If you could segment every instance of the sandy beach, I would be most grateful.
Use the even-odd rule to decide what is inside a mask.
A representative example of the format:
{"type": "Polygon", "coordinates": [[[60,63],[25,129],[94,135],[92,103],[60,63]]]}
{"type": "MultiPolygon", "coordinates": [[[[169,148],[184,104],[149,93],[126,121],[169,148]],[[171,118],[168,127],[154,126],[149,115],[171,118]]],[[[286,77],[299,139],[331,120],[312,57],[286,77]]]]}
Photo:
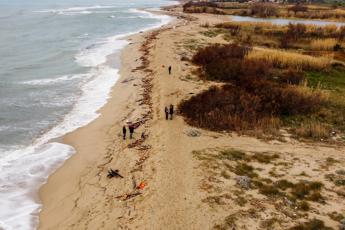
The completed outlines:
{"type": "MultiPolygon", "coordinates": [[[[62,142],[74,147],[76,152],[63,166],[50,176],[47,182],[39,191],[43,206],[40,216],[40,230],[51,229],[212,229],[218,223],[231,214],[241,213],[239,229],[261,229],[260,222],[272,217],[284,219],[282,226],[290,226],[294,219],[293,214],[288,218],[276,213],[276,203],[253,192],[244,206],[236,206],[235,198],[227,201],[226,205],[210,206],[205,200],[209,195],[204,185],[212,183],[212,178],[193,155],[194,151],[210,150],[227,148],[238,149],[249,152],[276,152],[282,161],[295,162],[292,166],[282,170],[278,164],[276,169],[292,178],[303,171],[311,177],[320,179],[327,185],[323,178],[327,171],[316,171],[312,168],[323,165],[328,157],[332,157],[339,162],[335,165],[327,167],[331,170],[345,162],[345,148],[328,145],[301,143],[288,139],[284,142],[259,140],[253,137],[239,136],[234,133],[218,133],[192,128],[185,123],[182,117],[177,114],[173,120],[165,121],[164,107],[173,104],[176,108],[180,101],[190,97],[215,83],[205,83],[192,74],[195,68],[187,59],[191,57],[194,40],[205,44],[225,42],[221,36],[205,37],[201,32],[206,31],[203,25],[227,21],[229,17],[218,15],[189,15],[181,13],[181,7],[173,7],[167,13],[177,17],[173,22],[158,29],[134,35],[128,38],[130,44],[123,50],[121,60],[121,78],[113,88],[108,103],[99,111],[101,115],[90,124],[63,137],[62,142]],[[134,140],[122,140],[122,127],[127,120],[142,123],[135,131],[134,140]],[[107,178],[108,169],[117,169],[123,178],[107,178]],[[251,215],[250,209],[263,210],[254,219],[251,215]],[[172,65],[172,75],[168,74],[167,66],[172,65]]],[[[314,207],[317,211],[310,213],[309,219],[315,216],[325,221],[327,225],[336,228],[338,223],[326,217],[326,213],[334,211],[343,212],[345,205],[344,197],[339,189],[331,188],[326,191],[328,199],[327,206],[314,207]]],[[[234,179],[221,185],[232,187],[226,191],[236,195],[236,183],[234,179]]],[[[269,176],[268,171],[274,166],[256,165],[264,169],[263,174],[269,176]]],[[[117,57],[109,57],[110,62],[117,57]]]]}

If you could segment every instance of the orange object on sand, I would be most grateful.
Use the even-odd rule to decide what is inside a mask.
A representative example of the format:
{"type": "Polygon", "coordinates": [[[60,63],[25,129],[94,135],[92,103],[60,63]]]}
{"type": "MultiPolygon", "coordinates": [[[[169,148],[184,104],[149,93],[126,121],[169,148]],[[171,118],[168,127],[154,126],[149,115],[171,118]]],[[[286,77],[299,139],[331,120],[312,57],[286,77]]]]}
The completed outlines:
{"type": "Polygon", "coordinates": [[[141,182],[137,187],[137,189],[139,189],[143,190],[146,185],[146,183],[145,182],[141,182]]]}

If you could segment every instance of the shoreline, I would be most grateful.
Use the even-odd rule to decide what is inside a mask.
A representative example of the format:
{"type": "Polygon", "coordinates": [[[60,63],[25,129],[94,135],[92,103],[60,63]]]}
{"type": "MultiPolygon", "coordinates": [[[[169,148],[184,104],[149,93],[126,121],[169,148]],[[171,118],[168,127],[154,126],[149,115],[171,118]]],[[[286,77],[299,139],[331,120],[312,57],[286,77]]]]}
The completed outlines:
{"type": "Polygon", "coordinates": [[[287,229],[300,222],[314,218],[322,219],[327,226],[336,227],[338,223],[327,216],[331,212],[343,212],[344,194],[327,180],[325,175],[338,169],[345,160],[343,147],[328,146],[299,142],[292,139],[267,141],[247,136],[241,136],[233,132],[213,132],[189,126],[185,122],[183,117],[177,114],[172,121],[164,119],[164,107],[172,104],[177,106],[180,102],[209,88],[216,83],[202,81],[195,74],[195,66],[188,61],[199,45],[216,44],[227,44],[222,36],[207,36],[205,24],[213,25],[226,21],[227,17],[205,14],[192,16],[181,12],[181,8],[177,8],[168,13],[176,16],[175,24],[151,31],[130,36],[130,43],[122,53],[121,78],[112,91],[112,98],[106,106],[101,109],[101,117],[90,124],[64,137],[63,142],[75,146],[77,153],[64,164],[63,168],[49,178],[49,184],[41,189],[44,208],[41,214],[40,229],[211,229],[220,226],[229,226],[228,218],[236,216],[236,225],[248,229],[259,229],[268,218],[278,218],[280,229],[287,229]],[[234,170],[243,163],[250,164],[263,182],[273,184],[280,179],[285,179],[295,184],[301,180],[318,181],[324,184],[323,196],[327,197],[327,204],[310,203],[312,211],[296,219],[294,204],[285,204],[283,200],[263,195],[259,188],[243,189],[238,183],[238,173],[234,170]],[[137,121],[141,123],[133,141],[123,141],[121,135],[121,127],[126,120],[137,121]],[[240,161],[228,159],[225,155],[238,154],[238,151],[251,158],[240,161]],[[270,163],[257,161],[253,157],[271,155],[275,157],[270,163]],[[121,177],[107,178],[108,169],[119,170],[121,177]],[[171,75],[167,70],[168,65],[173,66],[171,75]],[[146,138],[140,138],[142,132],[146,138]],[[282,213],[281,207],[287,211],[282,213]]]}
{"type": "MultiPolygon", "coordinates": [[[[137,9],[150,14],[158,14],[170,16],[168,24],[164,21],[168,19],[162,18],[162,22],[157,25],[121,36],[119,40],[125,40],[128,44],[120,51],[120,55],[112,54],[107,57],[107,65],[111,65],[115,58],[120,59],[119,78],[116,83],[112,86],[107,102],[96,112],[100,115],[96,119],[84,126],[80,127],[73,131],[55,139],[58,143],[73,147],[74,153],[56,170],[49,176],[45,183],[39,189],[39,196],[42,206],[39,215],[39,229],[50,229],[49,226],[63,216],[63,212],[59,214],[57,213],[51,214],[49,210],[55,206],[56,198],[60,196],[62,198],[70,192],[73,193],[74,185],[77,185],[77,178],[71,178],[72,174],[80,176],[84,169],[90,167],[90,163],[99,160],[103,155],[93,154],[94,151],[105,152],[107,144],[112,141],[112,135],[108,136],[108,132],[112,132],[116,136],[120,136],[120,132],[114,130],[120,131],[122,126],[128,118],[128,116],[132,116],[134,121],[146,108],[141,108],[137,109],[129,108],[128,104],[133,104],[140,99],[138,93],[142,90],[140,86],[140,76],[132,77],[132,70],[140,67],[140,44],[145,40],[145,36],[153,31],[159,30],[172,25],[176,19],[163,10],[157,11],[146,9],[137,9]],[[92,143],[95,137],[97,145],[86,145],[86,143],[92,143]],[[49,222],[48,227],[44,222],[49,222]],[[110,128],[107,132],[103,130],[110,128]],[[67,179],[70,182],[66,183],[67,179]]],[[[168,8],[174,6],[164,6],[168,8]]]]}
{"type": "Polygon", "coordinates": [[[88,53],[84,54],[83,49],[75,55],[76,62],[82,66],[88,66],[90,70],[85,73],[85,75],[92,75],[92,79],[81,86],[81,91],[80,96],[69,112],[52,127],[44,131],[28,146],[10,152],[14,154],[4,158],[4,169],[8,170],[0,180],[4,179],[2,192],[4,210],[3,210],[0,222],[0,228],[8,229],[12,228],[37,229],[39,222],[39,214],[42,209],[42,203],[39,195],[41,188],[46,184],[49,177],[65,163],[65,161],[75,154],[75,149],[70,145],[65,144],[63,139],[67,133],[74,132],[82,127],[86,126],[99,117],[99,112],[103,106],[107,103],[114,85],[120,81],[119,68],[120,51],[130,42],[125,39],[132,35],[138,34],[142,31],[152,30],[161,26],[172,19],[159,15],[154,15],[150,12],[144,12],[138,12],[137,15],[141,17],[159,19],[153,24],[148,24],[140,30],[133,29],[133,32],[120,34],[112,36],[107,36],[101,40],[102,45],[95,49],[103,51],[105,46],[107,52],[103,56],[99,55],[97,60],[98,64],[93,65],[82,62],[88,61],[88,53]],[[19,202],[22,207],[5,211],[6,209],[17,205],[19,202]],[[25,164],[22,170],[18,171],[25,164]],[[18,187],[15,191],[12,189],[18,187]]]}

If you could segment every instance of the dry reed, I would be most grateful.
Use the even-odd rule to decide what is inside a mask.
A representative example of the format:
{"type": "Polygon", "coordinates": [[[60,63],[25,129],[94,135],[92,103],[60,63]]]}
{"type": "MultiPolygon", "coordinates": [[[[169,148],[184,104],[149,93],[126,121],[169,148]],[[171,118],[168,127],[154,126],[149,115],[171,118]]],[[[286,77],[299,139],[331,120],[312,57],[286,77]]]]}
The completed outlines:
{"type": "Polygon", "coordinates": [[[336,39],[332,38],[327,38],[329,39],[320,39],[312,40],[310,44],[310,48],[311,50],[324,51],[329,51],[333,50],[336,45],[338,41],[336,39]]]}
{"type": "Polygon", "coordinates": [[[307,70],[320,70],[326,68],[330,66],[332,60],[329,58],[322,58],[314,57],[307,55],[305,55],[298,53],[284,51],[267,49],[256,49],[248,54],[247,58],[250,59],[263,60],[271,64],[275,67],[280,68],[291,68],[307,70]]]}

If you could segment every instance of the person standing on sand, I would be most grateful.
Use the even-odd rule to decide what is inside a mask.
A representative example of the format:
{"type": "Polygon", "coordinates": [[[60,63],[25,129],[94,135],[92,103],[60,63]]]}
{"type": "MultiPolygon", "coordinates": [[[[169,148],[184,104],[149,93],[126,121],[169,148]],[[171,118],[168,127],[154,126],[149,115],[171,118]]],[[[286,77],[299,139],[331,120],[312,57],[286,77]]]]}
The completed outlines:
{"type": "Polygon", "coordinates": [[[134,127],[132,124],[130,125],[129,125],[130,139],[133,139],[134,127]]]}
{"type": "Polygon", "coordinates": [[[174,107],[171,103],[169,111],[170,115],[170,120],[172,120],[173,119],[174,107]]]}
{"type": "Polygon", "coordinates": [[[126,140],[126,135],[127,131],[126,126],[123,126],[122,133],[123,131],[123,140],[126,140]]]}
{"type": "Polygon", "coordinates": [[[168,107],[165,107],[165,112],[166,120],[168,120],[169,116],[169,111],[168,107]]]}
{"type": "Polygon", "coordinates": [[[168,68],[169,75],[171,75],[172,67],[170,65],[168,68]]]}

